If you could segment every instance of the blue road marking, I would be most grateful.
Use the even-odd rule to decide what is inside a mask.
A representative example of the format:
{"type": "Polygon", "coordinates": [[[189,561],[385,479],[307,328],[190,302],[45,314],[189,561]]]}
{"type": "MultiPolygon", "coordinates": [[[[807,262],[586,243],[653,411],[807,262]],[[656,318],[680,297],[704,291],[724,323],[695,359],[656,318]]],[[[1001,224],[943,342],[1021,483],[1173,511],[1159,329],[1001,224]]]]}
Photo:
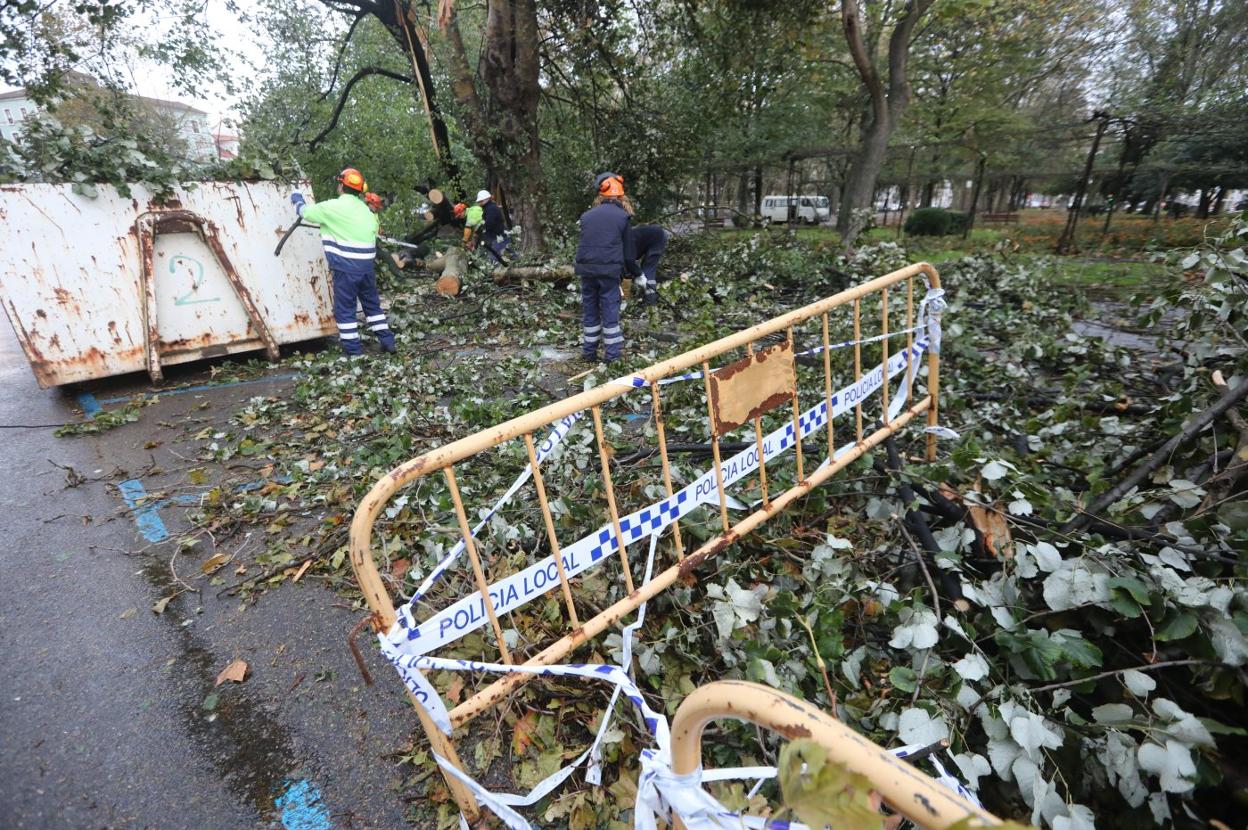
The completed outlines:
{"type": "Polygon", "coordinates": [[[331,830],[332,825],[328,811],[321,799],[319,790],[312,782],[302,779],[290,783],[284,793],[275,800],[275,806],[281,810],[281,823],[286,830],[331,830]]]}
{"type": "MultiPolygon", "coordinates": [[[[209,491],[177,494],[167,498],[149,502],[144,501],[148,495],[141,481],[137,479],[120,482],[118,487],[127,505],[131,509],[140,533],[150,542],[161,542],[169,538],[169,532],[156,511],[171,504],[187,506],[195,506],[201,504],[203,496],[209,491]]],[[[270,480],[261,479],[245,483],[235,488],[236,492],[244,493],[258,490],[268,484],[270,480]]],[[[272,480],[280,484],[286,484],[292,481],[291,477],[284,475],[275,476],[272,480]]]]}
{"type": "Polygon", "coordinates": [[[80,393],[77,397],[79,405],[82,410],[85,417],[92,420],[98,413],[102,411],[102,407],[93,394],[87,393],[80,393]]]}
{"type": "Polygon", "coordinates": [[[118,488],[126,503],[131,509],[140,533],[150,542],[161,542],[168,538],[169,534],[157,511],[162,502],[143,503],[147,496],[145,489],[141,481],[136,478],[119,483],[118,488]]]}

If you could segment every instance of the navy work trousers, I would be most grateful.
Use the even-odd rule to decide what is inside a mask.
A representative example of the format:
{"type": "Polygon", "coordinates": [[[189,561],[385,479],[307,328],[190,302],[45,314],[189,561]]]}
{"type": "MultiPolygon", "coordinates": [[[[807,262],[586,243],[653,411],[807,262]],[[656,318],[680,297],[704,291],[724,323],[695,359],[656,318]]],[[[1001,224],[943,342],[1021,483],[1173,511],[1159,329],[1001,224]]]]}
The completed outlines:
{"type": "Polygon", "coordinates": [[[619,277],[580,276],[583,311],[583,354],[588,359],[596,359],[599,341],[603,344],[605,351],[605,361],[610,362],[620,358],[624,340],[620,324],[620,289],[621,281],[619,277]]]}
{"type": "Polygon", "coordinates": [[[347,355],[364,354],[356,311],[357,300],[364,310],[365,324],[378,340],[383,351],[395,352],[395,337],[388,325],[387,317],[381,307],[374,273],[371,269],[366,273],[355,273],[337,270],[332,271],[334,314],[338,329],[341,347],[347,355]]]}

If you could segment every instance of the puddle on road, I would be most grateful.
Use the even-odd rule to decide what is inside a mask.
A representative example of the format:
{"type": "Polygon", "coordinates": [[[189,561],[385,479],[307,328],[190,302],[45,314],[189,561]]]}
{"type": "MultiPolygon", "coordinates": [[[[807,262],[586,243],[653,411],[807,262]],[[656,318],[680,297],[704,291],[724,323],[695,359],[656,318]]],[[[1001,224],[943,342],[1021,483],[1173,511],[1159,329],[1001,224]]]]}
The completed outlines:
{"type": "MultiPolygon", "coordinates": [[[[186,592],[170,602],[162,616],[174,629],[180,653],[169,667],[171,677],[180,679],[175,691],[176,703],[193,744],[202,749],[204,759],[219,771],[220,778],[239,799],[253,807],[267,821],[283,820],[297,800],[300,810],[325,814],[314,786],[306,781],[316,772],[299,763],[299,753],[289,732],[265,713],[255,701],[245,683],[227,682],[214,688],[218,672],[229,662],[203,647],[193,629],[202,618],[192,610],[202,598],[186,592]],[[292,794],[302,785],[311,789],[312,801],[302,796],[292,802],[292,794]]],[[[162,597],[183,589],[172,577],[167,563],[150,557],[143,568],[143,574],[155,589],[155,596],[162,597]]],[[[309,828],[323,826],[319,824],[304,824],[309,828]]]]}

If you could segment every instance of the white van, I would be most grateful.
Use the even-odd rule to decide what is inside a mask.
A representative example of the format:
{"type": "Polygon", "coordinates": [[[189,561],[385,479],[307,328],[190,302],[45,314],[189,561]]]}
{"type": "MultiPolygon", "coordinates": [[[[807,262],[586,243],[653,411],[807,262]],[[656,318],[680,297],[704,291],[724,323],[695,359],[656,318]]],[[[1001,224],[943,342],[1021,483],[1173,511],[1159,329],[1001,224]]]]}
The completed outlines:
{"type": "Polygon", "coordinates": [[[793,220],[809,224],[820,224],[830,221],[831,217],[829,198],[825,196],[800,196],[767,195],[762,202],[761,215],[765,222],[770,223],[774,222],[787,223],[792,212],[793,220]]]}

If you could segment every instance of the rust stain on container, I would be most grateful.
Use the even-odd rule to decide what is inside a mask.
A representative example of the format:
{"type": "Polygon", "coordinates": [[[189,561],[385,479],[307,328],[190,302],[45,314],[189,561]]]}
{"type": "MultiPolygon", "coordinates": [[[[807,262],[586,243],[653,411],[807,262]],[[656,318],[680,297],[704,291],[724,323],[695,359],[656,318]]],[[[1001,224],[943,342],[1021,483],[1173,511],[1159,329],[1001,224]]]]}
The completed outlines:
{"type": "Polygon", "coordinates": [[[0,216],[4,216],[7,244],[0,252],[0,300],[40,385],[46,387],[189,361],[208,355],[262,349],[277,358],[279,344],[321,337],[333,330],[332,300],[323,287],[326,267],[314,234],[301,234],[291,240],[281,257],[274,259],[272,240],[264,229],[284,221],[289,211],[286,187],[266,182],[245,188],[237,183],[214,183],[179,192],[163,203],[141,185],[131,185],[132,197],[103,185],[94,200],[79,196],[67,185],[29,184],[0,186],[0,216]],[[39,206],[62,203],[73,224],[49,222],[39,206]]]}

